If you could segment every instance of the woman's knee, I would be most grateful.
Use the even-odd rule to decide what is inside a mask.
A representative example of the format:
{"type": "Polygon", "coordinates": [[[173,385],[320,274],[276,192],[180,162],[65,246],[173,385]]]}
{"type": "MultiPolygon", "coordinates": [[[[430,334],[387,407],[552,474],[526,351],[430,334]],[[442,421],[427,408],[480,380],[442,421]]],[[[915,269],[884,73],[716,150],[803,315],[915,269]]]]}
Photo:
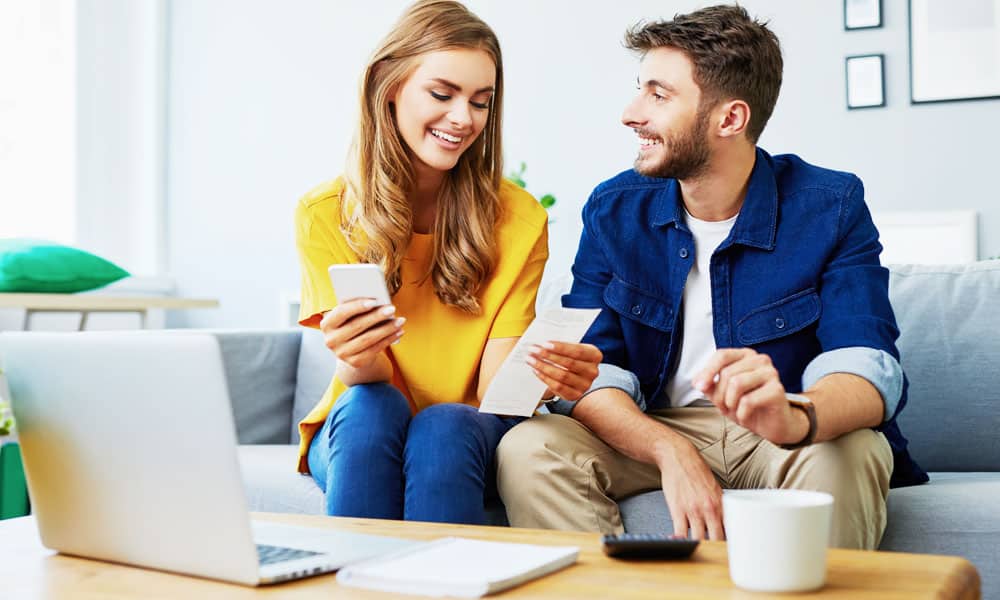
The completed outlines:
{"type": "Polygon", "coordinates": [[[378,425],[408,424],[411,417],[411,412],[408,400],[397,388],[387,383],[370,383],[351,386],[339,397],[329,417],[332,423],[331,431],[342,425],[349,423],[352,427],[362,423],[373,429],[378,425]]]}

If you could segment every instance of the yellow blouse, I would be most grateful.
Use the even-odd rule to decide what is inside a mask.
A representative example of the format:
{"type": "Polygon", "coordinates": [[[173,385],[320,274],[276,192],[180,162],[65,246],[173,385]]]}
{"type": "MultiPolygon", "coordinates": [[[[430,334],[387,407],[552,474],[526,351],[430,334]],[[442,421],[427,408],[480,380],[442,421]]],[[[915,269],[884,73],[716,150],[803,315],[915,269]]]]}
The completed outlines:
{"type": "MultiPolygon", "coordinates": [[[[392,382],[408,398],[413,413],[436,403],[456,402],[479,406],[476,391],[481,357],[488,339],[520,336],[533,319],[536,295],[548,254],[546,212],[530,194],[505,179],[500,190],[502,213],[496,225],[499,250],[496,269],[480,291],[481,315],[471,315],[444,304],[436,297],[430,278],[418,285],[432,258],[432,234],[414,234],[401,269],[402,286],[393,297],[397,315],[407,317],[404,337],[386,351],[394,370],[392,382]]],[[[317,329],[324,313],[337,305],[327,271],[329,264],[360,262],[340,231],[341,207],[345,186],[341,178],[318,186],[302,198],[295,213],[297,246],[302,270],[302,287],[299,323],[317,329]]],[[[308,473],[307,454],[312,438],[322,426],[336,400],[347,388],[335,377],[313,410],[300,423],[299,472],[308,473]]]]}

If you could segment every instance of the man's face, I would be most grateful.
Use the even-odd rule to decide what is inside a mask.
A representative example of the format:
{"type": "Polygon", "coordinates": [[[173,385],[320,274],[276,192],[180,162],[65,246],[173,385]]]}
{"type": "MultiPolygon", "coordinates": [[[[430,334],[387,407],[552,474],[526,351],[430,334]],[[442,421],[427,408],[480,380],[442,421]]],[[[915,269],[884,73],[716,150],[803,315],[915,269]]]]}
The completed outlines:
{"type": "Polygon", "coordinates": [[[709,112],[700,110],[701,91],[693,79],[693,64],[683,51],[667,47],[652,49],[645,55],[640,65],[637,95],[624,111],[621,122],[637,132],[640,146],[634,167],[642,175],[683,180],[699,176],[707,167],[710,156],[707,133],[709,122],[709,112]]]}

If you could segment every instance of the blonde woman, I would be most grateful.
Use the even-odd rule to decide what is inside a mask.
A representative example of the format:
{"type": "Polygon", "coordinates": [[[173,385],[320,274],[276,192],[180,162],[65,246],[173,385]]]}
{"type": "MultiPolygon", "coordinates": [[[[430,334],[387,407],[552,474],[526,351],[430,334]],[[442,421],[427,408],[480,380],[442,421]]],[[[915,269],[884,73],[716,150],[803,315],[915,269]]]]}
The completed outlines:
{"type": "MultiPolygon", "coordinates": [[[[374,53],[362,79],[360,120],[345,175],[308,193],[296,208],[297,242],[303,273],[301,324],[322,329],[327,347],[339,358],[336,376],[321,400],[301,423],[300,471],[310,473],[326,494],[327,514],[446,522],[485,523],[484,499],[495,492],[494,452],[501,437],[518,419],[478,413],[477,406],[496,371],[534,316],[533,307],[547,254],[546,213],[531,196],[502,177],[501,118],[503,84],[501,54],[494,31],[457,1],[425,0],[411,6],[374,53]],[[364,299],[336,302],[326,269],[332,263],[372,262],[382,267],[394,303],[377,308],[364,299]]],[[[537,349],[528,360],[553,394],[574,400],[590,388],[602,356],[595,346],[556,343],[537,349]]]]}

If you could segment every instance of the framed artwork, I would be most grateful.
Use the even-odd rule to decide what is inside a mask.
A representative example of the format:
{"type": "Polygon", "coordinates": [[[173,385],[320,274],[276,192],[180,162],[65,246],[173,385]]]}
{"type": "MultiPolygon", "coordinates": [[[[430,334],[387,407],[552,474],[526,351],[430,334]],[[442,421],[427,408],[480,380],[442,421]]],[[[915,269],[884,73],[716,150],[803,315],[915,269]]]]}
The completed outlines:
{"type": "Polygon", "coordinates": [[[882,0],[844,0],[844,29],[848,31],[852,30],[878,28],[882,26],[882,0]]]}
{"type": "Polygon", "coordinates": [[[919,103],[996,98],[1000,97],[1000,0],[909,0],[910,76],[911,103],[919,103]]]}
{"type": "Polygon", "coordinates": [[[847,56],[845,63],[847,109],[855,109],[882,107],[886,106],[884,78],[884,54],[869,54],[865,55],[847,56]]]}

